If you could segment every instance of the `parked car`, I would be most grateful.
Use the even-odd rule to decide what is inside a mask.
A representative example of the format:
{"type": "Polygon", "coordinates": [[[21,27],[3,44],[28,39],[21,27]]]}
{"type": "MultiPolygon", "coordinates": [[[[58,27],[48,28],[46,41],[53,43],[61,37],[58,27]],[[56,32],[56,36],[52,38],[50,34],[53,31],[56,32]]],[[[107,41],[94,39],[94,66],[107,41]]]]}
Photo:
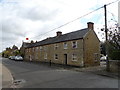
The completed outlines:
{"type": "Polygon", "coordinates": [[[105,56],[104,56],[100,58],[100,61],[106,61],[107,57],[105,56]]]}
{"type": "Polygon", "coordinates": [[[20,56],[15,56],[15,61],[22,61],[24,59],[20,56]]]}
{"type": "Polygon", "coordinates": [[[9,58],[10,60],[12,56],[9,56],[9,58]]]}
{"type": "Polygon", "coordinates": [[[14,60],[15,60],[15,56],[10,56],[9,59],[14,60]]]}

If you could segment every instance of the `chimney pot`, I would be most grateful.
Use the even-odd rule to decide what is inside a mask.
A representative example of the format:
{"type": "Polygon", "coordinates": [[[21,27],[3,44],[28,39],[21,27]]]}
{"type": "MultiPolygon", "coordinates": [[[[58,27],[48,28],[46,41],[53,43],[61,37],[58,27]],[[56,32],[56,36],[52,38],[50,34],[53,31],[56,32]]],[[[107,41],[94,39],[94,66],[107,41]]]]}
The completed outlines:
{"type": "Polygon", "coordinates": [[[63,32],[59,31],[55,33],[57,33],[57,36],[61,36],[63,34],[61,33],[63,32]]]}
{"type": "Polygon", "coordinates": [[[94,23],[92,22],[88,22],[87,25],[88,25],[88,29],[94,30],[94,23]]]}

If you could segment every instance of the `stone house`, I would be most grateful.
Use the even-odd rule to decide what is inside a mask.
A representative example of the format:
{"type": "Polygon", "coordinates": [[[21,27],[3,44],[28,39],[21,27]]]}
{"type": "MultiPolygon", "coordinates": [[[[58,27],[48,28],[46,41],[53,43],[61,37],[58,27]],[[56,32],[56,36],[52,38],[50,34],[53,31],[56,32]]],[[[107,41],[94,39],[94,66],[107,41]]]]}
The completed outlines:
{"type": "Polygon", "coordinates": [[[48,62],[52,61],[50,62],[54,63],[68,65],[84,67],[82,66],[95,66],[100,64],[100,42],[95,32],[94,31],[94,23],[90,22],[88,22],[87,25],[88,27],[84,29],[79,30],[65,34],[61,34],[63,33],[59,31],[55,37],[48,38],[44,40],[34,43],[28,45],[25,49],[25,55],[24,59],[30,61],[35,61],[48,62]]]}

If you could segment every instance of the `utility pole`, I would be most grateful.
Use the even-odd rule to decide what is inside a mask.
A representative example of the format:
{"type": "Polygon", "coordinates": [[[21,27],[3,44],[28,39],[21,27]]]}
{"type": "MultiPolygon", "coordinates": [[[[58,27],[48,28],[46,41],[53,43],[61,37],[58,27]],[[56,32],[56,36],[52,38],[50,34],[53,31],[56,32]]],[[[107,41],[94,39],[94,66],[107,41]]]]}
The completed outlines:
{"type": "Polygon", "coordinates": [[[110,68],[108,56],[108,35],[107,31],[108,33],[107,24],[107,12],[106,5],[104,5],[105,17],[105,32],[106,44],[106,70],[109,71],[110,71],[110,68]]]}

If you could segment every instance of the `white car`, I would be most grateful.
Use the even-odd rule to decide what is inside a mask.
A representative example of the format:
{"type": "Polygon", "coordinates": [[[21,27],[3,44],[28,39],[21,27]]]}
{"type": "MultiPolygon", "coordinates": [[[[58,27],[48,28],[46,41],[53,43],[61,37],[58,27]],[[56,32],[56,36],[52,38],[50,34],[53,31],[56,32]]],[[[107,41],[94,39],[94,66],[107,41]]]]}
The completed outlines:
{"type": "Polygon", "coordinates": [[[106,61],[107,57],[105,56],[104,56],[99,59],[102,61],[106,61]]]}
{"type": "Polygon", "coordinates": [[[18,61],[22,60],[24,59],[20,56],[15,56],[15,60],[18,61]]]}

